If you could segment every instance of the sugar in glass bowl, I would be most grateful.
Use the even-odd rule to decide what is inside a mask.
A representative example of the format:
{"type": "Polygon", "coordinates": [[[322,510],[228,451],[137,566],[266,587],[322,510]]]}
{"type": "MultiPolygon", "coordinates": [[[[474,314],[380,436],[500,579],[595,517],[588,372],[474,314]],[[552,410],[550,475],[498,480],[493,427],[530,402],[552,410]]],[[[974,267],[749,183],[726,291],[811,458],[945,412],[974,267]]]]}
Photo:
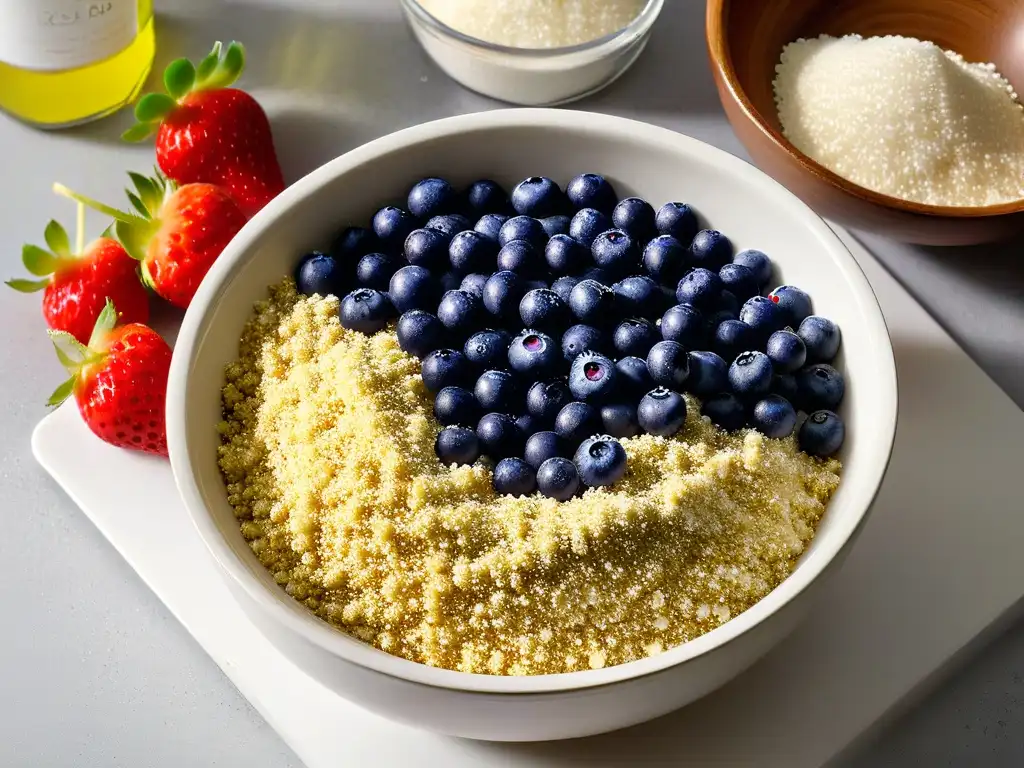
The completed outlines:
{"type": "Polygon", "coordinates": [[[443,23],[429,13],[415,0],[400,0],[415,37],[427,53],[444,72],[470,90],[507,102],[528,106],[548,106],[571,102],[603,89],[627,71],[645,48],[654,24],[661,12],[665,0],[649,0],[637,16],[624,28],[589,42],[567,47],[541,48],[520,48],[494,44],[464,34],[443,23]]]}
{"type": "Polygon", "coordinates": [[[815,594],[845,558],[866,518],[885,474],[895,434],[897,407],[895,366],[887,330],[874,294],[855,260],[825,223],[793,195],[752,166],[724,152],[674,132],[617,117],[562,110],[521,109],[471,114],[413,127],[372,142],[324,165],[283,192],[245,226],[216,262],[187,311],[177,342],[169,380],[167,424],[171,466],[187,511],[240,607],[274,646],[295,665],[336,693],[382,716],[417,727],[470,738],[513,741],[562,739],[601,733],[653,719],[700,698],[738,674],[785,637],[811,605],[815,594]],[[602,172],[621,193],[658,201],[684,200],[731,237],[738,248],[761,248],[775,260],[778,281],[802,286],[843,330],[843,350],[834,364],[850,383],[844,402],[848,438],[839,455],[844,467],[842,479],[813,539],[790,576],[760,602],[710,632],[651,657],[617,666],[569,673],[518,677],[471,674],[425,666],[378,650],[322,621],[278,586],[244,540],[217,465],[224,365],[236,359],[240,334],[254,306],[303,253],[328,243],[340,226],[364,220],[424,175],[443,174],[458,186],[486,176],[508,186],[529,173],[544,173],[563,183],[584,170],[602,172]]]}

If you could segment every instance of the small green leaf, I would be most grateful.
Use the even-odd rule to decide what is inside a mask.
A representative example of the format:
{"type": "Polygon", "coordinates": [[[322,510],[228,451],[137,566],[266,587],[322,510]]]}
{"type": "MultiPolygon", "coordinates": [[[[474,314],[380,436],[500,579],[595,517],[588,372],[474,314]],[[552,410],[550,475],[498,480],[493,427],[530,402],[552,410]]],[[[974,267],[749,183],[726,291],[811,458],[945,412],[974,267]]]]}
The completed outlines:
{"type": "Polygon", "coordinates": [[[126,193],[132,205],[141,216],[148,217],[149,213],[144,204],[138,196],[130,190],[126,190],[126,193]]]}
{"type": "Polygon", "coordinates": [[[104,308],[98,316],[91,335],[89,343],[89,347],[95,349],[100,347],[103,338],[117,325],[118,314],[112,301],[108,296],[104,308]]]}
{"type": "Polygon", "coordinates": [[[51,220],[48,224],[45,230],[44,237],[45,241],[53,254],[60,256],[68,256],[71,254],[69,237],[66,232],[59,222],[51,220]]]}
{"type": "Polygon", "coordinates": [[[142,97],[135,107],[135,117],[141,123],[158,122],[177,107],[176,101],[165,93],[151,93],[142,97]]]}
{"type": "Polygon", "coordinates": [[[95,356],[89,349],[68,332],[62,331],[49,330],[48,334],[52,342],[58,358],[62,364],[69,372],[74,373],[83,365],[90,361],[95,356]]]}
{"type": "Polygon", "coordinates": [[[53,407],[61,405],[73,392],[77,376],[73,376],[64,382],[55,390],[47,401],[47,405],[53,407]]]}
{"type": "Polygon", "coordinates": [[[225,51],[223,56],[215,70],[204,82],[202,86],[204,90],[210,90],[228,87],[235,83],[242,73],[245,65],[245,49],[240,43],[231,42],[225,51]]]}
{"type": "Polygon", "coordinates": [[[143,205],[144,211],[143,216],[150,219],[158,212],[163,200],[163,190],[160,182],[135,172],[128,173],[135,186],[138,198],[143,205]]]}
{"type": "Polygon", "coordinates": [[[123,133],[121,137],[123,141],[131,143],[137,143],[143,141],[151,136],[158,128],[157,124],[152,122],[139,122],[134,125],[123,133]]]}
{"type": "Polygon", "coordinates": [[[100,237],[108,239],[115,239],[116,234],[115,231],[115,222],[111,222],[105,230],[101,233],[100,237]]]}
{"type": "Polygon", "coordinates": [[[34,281],[22,279],[12,279],[5,282],[6,285],[15,290],[22,293],[33,293],[44,289],[51,281],[45,280],[34,281]]]}
{"type": "Polygon", "coordinates": [[[203,85],[216,69],[221,57],[222,45],[220,41],[217,41],[208,55],[201,60],[196,69],[196,82],[199,86],[203,85]]]}
{"type": "Polygon", "coordinates": [[[124,247],[128,254],[138,261],[142,261],[146,257],[147,248],[152,237],[159,225],[153,222],[138,218],[135,222],[117,221],[115,225],[115,231],[117,238],[124,247]]]}
{"type": "Polygon", "coordinates": [[[196,73],[194,65],[186,58],[181,58],[174,61],[164,70],[164,83],[168,93],[175,102],[190,92],[195,82],[196,73]]]}
{"type": "Polygon", "coordinates": [[[22,260],[25,267],[32,275],[41,277],[50,275],[54,273],[60,260],[53,254],[35,245],[25,245],[22,250],[22,260]]]}

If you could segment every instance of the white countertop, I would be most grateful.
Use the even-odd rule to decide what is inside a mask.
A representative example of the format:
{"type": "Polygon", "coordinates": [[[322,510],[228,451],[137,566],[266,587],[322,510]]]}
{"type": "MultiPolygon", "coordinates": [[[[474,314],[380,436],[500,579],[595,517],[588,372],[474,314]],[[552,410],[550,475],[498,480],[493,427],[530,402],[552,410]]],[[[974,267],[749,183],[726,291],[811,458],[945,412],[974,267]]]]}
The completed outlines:
{"type": "MultiPolygon", "coordinates": [[[[71,502],[31,460],[29,433],[45,412],[44,399],[61,379],[61,370],[45,338],[36,299],[0,292],[0,392],[6,405],[0,424],[0,554],[8,575],[0,584],[6,631],[0,637],[0,765],[117,766],[247,765],[251,768],[296,766],[296,759],[71,502]]],[[[226,2],[158,0],[158,66],[179,55],[201,56],[215,38],[243,40],[249,48],[251,71],[242,84],[255,90],[271,111],[282,164],[291,179],[363,141],[416,122],[500,106],[450,83],[420,52],[400,18],[396,0],[257,0],[226,2]]],[[[980,768],[1024,764],[1024,626],[1015,626],[853,760],[855,766],[973,765],[980,768]]],[[[928,249],[904,246],[866,235],[864,242],[1019,405],[1024,404],[1024,269],[1017,264],[1022,242],[995,247],[928,249]]],[[[63,133],[37,132],[0,115],[0,252],[5,253],[3,278],[20,275],[20,243],[39,240],[48,218],[73,219],[73,207],[49,193],[55,179],[102,199],[119,201],[126,169],[144,170],[153,163],[149,148],[123,146],[116,139],[129,120],[124,116],[63,133]]],[[[670,127],[743,155],[740,145],[725,124],[705,59],[702,2],[669,0],[645,55],[619,83],[575,107],[624,115],[670,127]]]]}

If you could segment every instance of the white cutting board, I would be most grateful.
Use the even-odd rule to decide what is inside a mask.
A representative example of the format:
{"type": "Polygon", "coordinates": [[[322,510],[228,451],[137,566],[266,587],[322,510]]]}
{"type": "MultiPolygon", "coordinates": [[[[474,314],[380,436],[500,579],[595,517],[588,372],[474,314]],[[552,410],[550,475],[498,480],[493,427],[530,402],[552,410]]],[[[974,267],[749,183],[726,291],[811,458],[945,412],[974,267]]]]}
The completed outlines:
{"type": "Polygon", "coordinates": [[[40,422],[33,436],[33,453],[309,768],[348,766],[514,766],[757,765],[763,768],[811,768],[832,760],[994,622],[1012,609],[1024,593],[1024,496],[1019,489],[1024,453],[1024,414],[854,239],[840,232],[866,271],[886,315],[896,356],[900,390],[899,425],[891,465],[873,513],[848,560],[805,623],[763,661],[713,695],[663,719],[616,733],[573,742],[502,745],[451,739],[395,725],[351,705],[300,672],[271,647],[234,604],[180,504],[167,463],[118,450],[97,441],[82,424],[73,405],[66,405],[40,422]],[[95,458],[83,467],[82,456],[95,458]]]}

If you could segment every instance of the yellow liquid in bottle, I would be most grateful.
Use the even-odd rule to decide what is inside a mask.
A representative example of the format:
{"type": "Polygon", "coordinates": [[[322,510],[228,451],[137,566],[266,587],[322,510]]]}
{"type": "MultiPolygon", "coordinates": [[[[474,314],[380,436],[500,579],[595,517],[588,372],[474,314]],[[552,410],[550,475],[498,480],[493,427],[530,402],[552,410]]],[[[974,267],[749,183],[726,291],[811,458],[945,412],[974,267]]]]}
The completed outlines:
{"type": "Polygon", "coordinates": [[[108,58],[78,68],[56,71],[38,71],[19,68],[0,62],[0,109],[28,122],[44,127],[61,127],[85,122],[105,116],[132,102],[138,94],[152,66],[155,50],[152,7],[153,0],[138,0],[138,32],[133,42],[124,49],[108,58]]]}

